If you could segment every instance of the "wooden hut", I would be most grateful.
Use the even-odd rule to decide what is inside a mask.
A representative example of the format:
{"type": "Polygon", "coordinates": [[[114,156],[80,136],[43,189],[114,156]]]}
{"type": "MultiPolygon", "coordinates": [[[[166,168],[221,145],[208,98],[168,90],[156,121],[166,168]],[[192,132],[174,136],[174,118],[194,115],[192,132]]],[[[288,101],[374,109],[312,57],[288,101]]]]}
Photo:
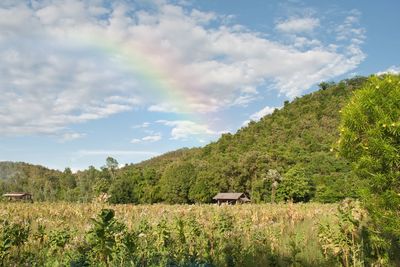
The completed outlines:
{"type": "Polygon", "coordinates": [[[33,202],[32,195],[32,194],[25,192],[14,192],[10,193],[2,194],[4,195],[2,196],[10,201],[24,201],[33,202]]]}
{"type": "Polygon", "coordinates": [[[239,204],[246,203],[250,202],[250,199],[243,193],[218,193],[213,199],[217,201],[218,205],[220,205],[224,203],[229,204],[239,204]]]}

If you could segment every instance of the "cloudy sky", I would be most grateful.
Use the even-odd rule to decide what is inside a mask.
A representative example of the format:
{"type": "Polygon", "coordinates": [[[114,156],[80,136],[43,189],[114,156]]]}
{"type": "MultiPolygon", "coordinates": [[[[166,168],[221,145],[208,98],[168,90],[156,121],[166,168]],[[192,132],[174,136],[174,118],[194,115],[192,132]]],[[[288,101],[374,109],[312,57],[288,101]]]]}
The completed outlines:
{"type": "Polygon", "coordinates": [[[400,24],[400,2],[396,0],[369,1],[355,0],[328,1],[200,0],[196,1],[94,0],[1,0],[0,5],[0,160],[23,161],[60,169],[68,166],[74,170],[103,165],[107,156],[115,157],[121,164],[141,161],[168,151],[183,147],[201,146],[217,139],[224,132],[234,132],[251,120],[256,120],[282,106],[283,102],[313,91],[318,83],[385,71],[400,71],[400,33],[397,29],[400,24]]]}

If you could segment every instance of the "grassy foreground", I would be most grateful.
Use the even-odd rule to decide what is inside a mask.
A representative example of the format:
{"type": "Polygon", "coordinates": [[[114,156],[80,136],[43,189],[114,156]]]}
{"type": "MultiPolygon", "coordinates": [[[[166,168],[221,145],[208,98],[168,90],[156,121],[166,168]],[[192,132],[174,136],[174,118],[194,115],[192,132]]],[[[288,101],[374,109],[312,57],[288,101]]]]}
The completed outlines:
{"type": "Polygon", "coordinates": [[[101,203],[93,204],[49,203],[0,203],[0,264],[7,266],[185,266],[336,266],[341,264],[332,257],[325,256],[323,247],[320,243],[319,229],[321,224],[333,226],[337,223],[337,204],[269,204],[228,206],[198,205],[110,205],[101,203]]]}

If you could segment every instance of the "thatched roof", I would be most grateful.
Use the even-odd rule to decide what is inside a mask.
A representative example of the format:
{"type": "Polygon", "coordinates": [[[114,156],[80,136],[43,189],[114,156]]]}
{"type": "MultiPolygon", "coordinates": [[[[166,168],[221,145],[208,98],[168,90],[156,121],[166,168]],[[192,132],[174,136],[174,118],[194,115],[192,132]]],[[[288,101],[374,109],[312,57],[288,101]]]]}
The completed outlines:
{"type": "Polygon", "coordinates": [[[212,198],[215,200],[237,200],[241,198],[248,198],[243,194],[245,193],[218,193],[217,195],[212,198]]]}

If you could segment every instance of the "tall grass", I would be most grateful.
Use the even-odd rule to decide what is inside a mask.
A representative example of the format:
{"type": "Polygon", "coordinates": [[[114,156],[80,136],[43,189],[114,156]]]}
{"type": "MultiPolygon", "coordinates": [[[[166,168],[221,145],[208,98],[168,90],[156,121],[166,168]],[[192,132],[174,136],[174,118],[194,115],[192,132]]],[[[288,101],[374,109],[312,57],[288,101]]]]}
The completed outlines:
{"type": "Polygon", "coordinates": [[[1,203],[0,208],[0,256],[3,265],[8,266],[165,266],[339,266],[341,262],[330,254],[324,252],[318,234],[321,225],[332,225],[337,223],[337,204],[271,204],[226,206],[204,205],[110,205],[102,203],[87,204],[55,203],[1,203]]]}

